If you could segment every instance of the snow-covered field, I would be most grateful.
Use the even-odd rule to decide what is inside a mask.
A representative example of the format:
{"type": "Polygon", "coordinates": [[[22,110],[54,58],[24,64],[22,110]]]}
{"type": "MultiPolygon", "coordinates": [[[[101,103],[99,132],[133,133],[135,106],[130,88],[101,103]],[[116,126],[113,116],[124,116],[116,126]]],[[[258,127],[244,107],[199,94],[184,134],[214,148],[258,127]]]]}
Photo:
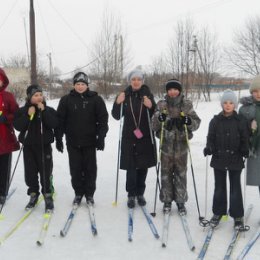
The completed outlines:
{"type": "MultiPolygon", "coordinates": [[[[125,184],[125,172],[120,170],[118,207],[111,206],[115,196],[116,169],[119,123],[110,116],[109,121],[109,130],[106,142],[105,152],[98,152],[98,171],[97,190],[95,194],[95,208],[98,236],[92,237],[88,213],[85,200],[81,205],[76,215],[69,232],[64,239],[59,234],[71,209],[71,205],[74,195],[70,182],[67,151],[62,154],[57,152],[53,145],[54,167],[54,183],[56,191],[55,210],[44,245],[40,248],[36,244],[43,217],[44,203],[40,204],[32,214],[0,248],[0,260],[27,259],[25,260],[46,259],[52,260],[61,259],[122,260],[140,259],[159,260],[195,260],[202,245],[206,232],[199,224],[191,172],[189,163],[188,172],[188,183],[189,199],[186,205],[188,212],[187,218],[190,225],[191,232],[196,248],[194,252],[189,251],[179,216],[174,205],[171,217],[168,244],[167,248],[162,248],[160,240],[154,238],[140,208],[137,207],[134,213],[134,227],[133,242],[127,242],[127,214],[125,184]]],[[[194,137],[190,143],[194,169],[200,204],[201,214],[205,216],[205,197],[207,200],[207,218],[211,217],[211,210],[213,191],[213,177],[212,170],[209,166],[208,191],[207,198],[205,192],[205,184],[206,162],[202,152],[205,144],[209,120],[220,111],[219,94],[212,94],[213,101],[209,103],[202,102],[197,105],[196,110],[202,121],[199,131],[194,132],[194,137]]],[[[24,208],[28,200],[23,175],[23,162],[21,158],[11,186],[18,188],[3,210],[5,219],[0,222],[0,238],[4,235],[10,228],[24,213],[24,208]]],[[[222,260],[232,235],[233,225],[233,219],[229,218],[226,222],[222,222],[220,226],[215,233],[205,258],[207,260],[222,260]]],[[[254,203],[254,208],[248,223],[251,227],[250,231],[241,236],[232,256],[234,260],[259,224],[260,216],[260,199],[257,187],[246,187],[246,204],[254,203]]],[[[156,173],[155,168],[151,168],[148,174],[146,195],[148,211],[153,212],[156,173]]],[[[162,203],[157,201],[157,213],[154,222],[161,236],[163,222],[162,203]]],[[[260,260],[260,239],[245,259],[250,260],[260,260]]],[[[48,102],[50,106],[57,107],[58,100],[48,102]]],[[[112,103],[107,101],[107,107],[110,114],[112,103]]],[[[15,163],[18,153],[14,153],[13,158],[13,164],[15,163]]],[[[247,95],[249,91],[243,91],[242,95],[247,95]]]]}

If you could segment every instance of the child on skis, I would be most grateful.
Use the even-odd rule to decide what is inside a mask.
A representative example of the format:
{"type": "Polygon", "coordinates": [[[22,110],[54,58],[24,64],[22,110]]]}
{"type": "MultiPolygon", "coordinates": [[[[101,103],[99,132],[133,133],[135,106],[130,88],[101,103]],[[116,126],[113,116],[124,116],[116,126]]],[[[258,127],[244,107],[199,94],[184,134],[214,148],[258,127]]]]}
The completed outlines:
{"type": "Polygon", "coordinates": [[[157,104],[156,111],[152,119],[153,130],[157,132],[157,137],[162,137],[160,141],[161,167],[161,186],[160,199],[164,204],[164,211],[166,212],[171,210],[172,201],[176,202],[178,210],[180,214],[186,214],[186,210],[185,203],[188,199],[187,190],[187,161],[188,149],[187,138],[185,128],[187,127],[188,138],[192,139],[192,131],[198,130],[200,123],[200,119],[194,110],[192,104],[192,102],[184,98],[182,91],[182,83],[176,79],[171,79],[165,84],[166,95],[164,99],[160,100],[157,104]]]}
{"type": "Polygon", "coordinates": [[[68,94],[62,97],[58,106],[57,111],[60,122],[60,132],[56,144],[58,151],[63,152],[63,145],[62,138],[65,133],[69,162],[71,179],[71,183],[75,193],[73,204],[80,204],[84,195],[88,205],[94,205],[94,199],[93,197],[96,190],[97,169],[96,154],[96,150],[103,151],[105,147],[105,138],[108,131],[108,114],[104,100],[97,92],[90,90],[89,85],[89,77],[83,72],[77,72],[73,78],[73,90],[68,94]]]}
{"type": "Polygon", "coordinates": [[[12,156],[12,152],[19,149],[19,143],[16,138],[13,127],[13,119],[15,111],[19,108],[14,97],[10,92],[6,91],[6,89],[9,83],[9,80],[5,73],[3,69],[0,68],[0,205],[4,205],[8,191],[10,178],[11,166],[12,156]]]}
{"type": "Polygon", "coordinates": [[[228,89],[229,90],[225,90],[221,98],[221,105],[223,110],[210,121],[206,146],[203,151],[205,156],[212,155],[210,166],[214,169],[215,186],[213,200],[213,216],[210,221],[211,227],[216,227],[219,223],[222,216],[227,214],[227,194],[226,179],[227,173],[229,174],[230,190],[230,195],[229,212],[230,216],[234,218],[234,225],[235,229],[240,229],[244,227],[244,222],[243,220],[244,212],[240,178],[241,172],[244,167],[244,160],[248,155],[248,133],[246,121],[243,117],[237,114],[236,110],[238,103],[237,98],[234,92],[228,89]]]}
{"type": "Polygon", "coordinates": [[[124,117],[124,121],[122,135],[121,155],[120,162],[120,169],[126,170],[126,190],[128,193],[128,197],[127,206],[130,208],[134,208],[136,198],[139,205],[142,206],[146,205],[146,201],[144,197],[144,194],[146,186],[145,182],[147,176],[148,168],[152,167],[156,165],[156,157],[154,153],[154,147],[152,141],[153,136],[151,136],[149,121],[155,109],[155,102],[153,96],[148,87],[144,83],[144,75],[142,71],[138,70],[134,70],[129,73],[128,78],[129,86],[122,92],[118,95],[113,105],[112,111],[112,115],[116,120],[120,120],[120,112],[122,106],[122,116],[124,117]]]}
{"type": "Polygon", "coordinates": [[[247,120],[249,128],[250,134],[250,150],[249,157],[247,160],[247,185],[255,186],[259,186],[259,193],[260,191],[260,134],[260,129],[259,131],[260,125],[260,75],[258,75],[252,81],[249,89],[252,96],[241,98],[240,102],[242,105],[239,111],[239,114],[243,115],[247,120]]]}
{"type": "Polygon", "coordinates": [[[25,105],[18,110],[15,114],[14,123],[14,127],[20,132],[19,136],[19,140],[23,145],[24,168],[25,174],[25,182],[28,187],[27,193],[30,197],[29,203],[25,206],[27,210],[32,208],[36,205],[40,193],[39,188],[38,174],[40,174],[41,191],[44,197],[46,210],[53,210],[54,207],[53,200],[52,172],[53,168],[52,149],[51,144],[54,140],[54,130],[58,125],[58,118],[54,109],[46,105],[43,95],[41,86],[35,85],[31,85],[26,89],[27,97],[25,105]]]}

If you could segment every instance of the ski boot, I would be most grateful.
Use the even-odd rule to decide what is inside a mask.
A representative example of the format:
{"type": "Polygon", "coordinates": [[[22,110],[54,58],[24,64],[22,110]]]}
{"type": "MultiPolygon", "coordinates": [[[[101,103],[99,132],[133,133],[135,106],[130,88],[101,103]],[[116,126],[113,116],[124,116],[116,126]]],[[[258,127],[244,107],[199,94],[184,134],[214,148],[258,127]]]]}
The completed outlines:
{"type": "Polygon", "coordinates": [[[87,196],[86,199],[86,201],[88,205],[92,205],[93,207],[94,203],[94,200],[92,196],[87,196]]]}
{"type": "Polygon", "coordinates": [[[146,205],[146,201],[143,195],[138,195],[137,197],[137,201],[140,207],[141,206],[145,206],[146,205]]]}
{"type": "Polygon", "coordinates": [[[54,209],[54,205],[52,195],[51,193],[47,193],[44,195],[45,205],[45,209],[46,213],[48,211],[52,211],[54,209]]]}
{"type": "Polygon", "coordinates": [[[6,200],[6,196],[1,195],[0,198],[0,205],[3,205],[4,204],[6,200]]]}
{"type": "Polygon", "coordinates": [[[182,215],[186,215],[187,213],[186,207],[185,207],[184,203],[176,203],[178,210],[179,214],[182,215]]]}
{"type": "Polygon", "coordinates": [[[214,214],[210,221],[210,225],[213,229],[214,228],[218,226],[220,221],[222,217],[222,215],[218,215],[214,214]]]}
{"type": "Polygon", "coordinates": [[[166,213],[170,212],[171,211],[171,207],[172,203],[170,202],[165,202],[163,208],[163,212],[166,213]]]}
{"type": "Polygon", "coordinates": [[[81,201],[83,196],[81,195],[76,195],[73,201],[74,206],[75,204],[80,205],[81,201]]]}
{"type": "Polygon", "coordinates": [[[134,208],[135,206],[135,197],[133,196],[129,196],[128,199],[127,204],[128,208],[134,208]]]}
{"type": "Polygon", "coordinates": [[[244,222],[243,217],[236,217],[238,218],[234,218],[234,226],[235,230],[243,230],[244,228],[244,222]]]}
{"type": "Polygon", "coordinates": [[[39,194],[38,194],[34,192],[33,192],[31,193],[30,194],[30,199],[28,203],[25,208],[27,210],[34,208],[38,201],[39,194]]]}

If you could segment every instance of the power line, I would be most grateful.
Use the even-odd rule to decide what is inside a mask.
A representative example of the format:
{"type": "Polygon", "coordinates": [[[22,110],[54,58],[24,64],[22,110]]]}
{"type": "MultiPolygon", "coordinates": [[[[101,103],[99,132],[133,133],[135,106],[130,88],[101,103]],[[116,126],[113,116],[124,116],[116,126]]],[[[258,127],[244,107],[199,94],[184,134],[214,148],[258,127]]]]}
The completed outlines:
{"type": "Polygon", "coordinates": [[[0,31],[1,29],[9,17],[12,12],[18,1],[19,0],[16,0],[16,1],[12,6],[10,10],[4,19],[1,25],[0,26],[0,31]]]}
{"type": "Polygon", "coordinates": [[[40,6],[38,0],[37,2],[36,0],[39,11],[43,26],[45,32],[47,37],[50,48],[52,51],[53,52],[52,44],[47,30],[46,24],[44,19],[44,15],[43,17],[40,6]]]}
{"type": "MultiPolygon", "coordinates": [[[[178,18],[183,16],[184,14],[185,13],[181,13],[181,14],[174,16],[174,18],[169,19],[155,23],[144,26],[139,29],[135,29],[134,31],[130,32],[130,36],[132,33],[132,35],[146,30],[152,29],[157,26],[161,26],[162,25],[171,23],[178,18]]],[[[206,4],[195,9],[189,12],[190,16],[191,16],[204,11],[208,9],[222,5],[232,1],[235,1],[233,0],[219,0],[214,2],[206,4]]]]}
{"type": "Polygon", "coordinates": [[[91,52],[91,51],[87,45],[84,41],[74,30],[66,20],[57,9],[52,3],[48,0],[49,5],[51,6],[60,17],[64,23],[65,23],[72,32],[80,41],[86,48],[87,49],[91,52]]]}

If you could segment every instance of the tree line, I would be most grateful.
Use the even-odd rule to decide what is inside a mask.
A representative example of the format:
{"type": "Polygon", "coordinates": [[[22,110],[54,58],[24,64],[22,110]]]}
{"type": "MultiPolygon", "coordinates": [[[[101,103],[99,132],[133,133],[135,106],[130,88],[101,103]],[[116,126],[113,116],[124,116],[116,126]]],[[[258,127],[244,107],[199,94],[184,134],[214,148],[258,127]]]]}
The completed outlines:
{"type": "MultiPolygon", "coordinates": [[[[228,46],[222,46],[219,41],[217,33],[213,31],[208,27],[198,28],[194,22],[188,18],[178,20],[174,27],[167,47],[156,57],[151,57],[151,64],[144,67],[139,66],[146,74],[146,83],[151,89],[155,95],[159,96],[163,95],[164,90],[163,86],[167,79],[175,77],[182,82],[184,90],[184,94],[193,99],[210,101],[211,85],[222,82],[227,83],[227,74],[236,76],[230,78],[236,78],[236,82],[242,82],[242,78],[252,77],[260,73],[260,16],[249,17],[238,30],[234,31],[232,43],[228,46]]],[[[77,68],[70,74],[68,79],[61,79],[61,74],[59,68],[51,68],[52,75],[42,68],[39,61],[37,71],[40,84],[50,93],[50,98],[58,98],[69,90],[72,84],[71,79],[77,71],[83,70],[90,76],[92,83],[91,87],[95,89],[107,99],[125,87],[127,83],[124,76],[131,68],[132,57],[126,34],[123,29],[121,19],[108,10],[105,10],[101,23],[101,29],[94,40],[92,46],[88,64],[82,68],[77,68]],[[60,84],[61,88],[57,89],[53,84],[60,84]]],[[[29,71],[30,66],[25,56],[16,55],[7,59],[0,59],[0,66],[6,68],[22,68],[29,71]]],[[[20,98],[25,87],[22,82],[10,87],[18,99],[20,98]]]]}

